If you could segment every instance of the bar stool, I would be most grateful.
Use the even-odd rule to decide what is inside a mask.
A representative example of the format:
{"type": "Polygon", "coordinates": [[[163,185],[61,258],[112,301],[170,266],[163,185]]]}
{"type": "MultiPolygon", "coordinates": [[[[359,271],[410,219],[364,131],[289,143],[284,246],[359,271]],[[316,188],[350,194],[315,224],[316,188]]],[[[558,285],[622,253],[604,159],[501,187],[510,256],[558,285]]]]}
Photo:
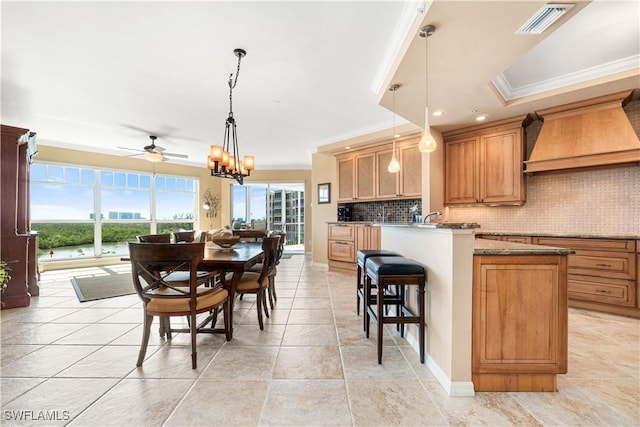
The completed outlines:
{"type": "Polygon", "coordinates": [[[377,339],[378,361],[380,365],[382,360],[383,328],[384,324],[406,324],[410,323],[417,324],[419,332],[420,361],[424,364],[425,330],[425,305],[424,301],[426,274],[424,267],[417,262],[401,257],[369,257],[365,263],[364,309],[366,338],[369,336],[370,317],[377,323],[377,339]],[[404,299],[405,292],[404,288],[411,285],[418,285],[418,315],[411,311],[406,305],[404,299]],[[401,286],[401,292],[391,301],[386,298],[385,291],[388,285],[397,285],[401,286]],[[392,317],[385,313],[385,306],[390,302],[400,308],[392,317]],[[371,293],[372,281],[376,281],[378,291],[374,301],[371,293]],[[372,305],[376,305],[376,310],[373,309],[372,305]]]}
{"type": "Polygon", "coordinates": [[[357,254],[357,315],[360,315],[360,300],[363,299],[364,301],[364,295],[363,291],[364,285],[362,274],[364,270],[367,259],[374,256],[378,257],[389,256],[399,256],[401,255],[393,251],[385,250],[359,250],[357,254]]]}

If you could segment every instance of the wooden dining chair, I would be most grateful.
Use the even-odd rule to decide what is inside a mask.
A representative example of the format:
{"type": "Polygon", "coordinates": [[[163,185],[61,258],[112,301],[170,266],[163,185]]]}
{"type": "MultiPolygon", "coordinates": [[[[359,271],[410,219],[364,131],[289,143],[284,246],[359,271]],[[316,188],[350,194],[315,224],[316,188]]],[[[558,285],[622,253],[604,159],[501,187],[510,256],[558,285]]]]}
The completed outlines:
{"type": "Polygon", "coordinates": [[[194,242],[195,240],[195,231],[191,230],[193,231],[179,231],[173,232],[173,238],[175,243],[194,242]]]}
{"type": "MultiPolygon", "coordinates": [[[[276,254],[280,237],[275,235],[272,237],[265,237],[262,242],[262,248],[264,252],[262,264],[262,268],[260,272],[254,272],[248,271],[242,274],[236,289],[236,294],[241,296],[245,294],[256,294],[256,302],[258,321],[260,329],[264,329],[262,312],[269,318],[269,314],[266,302],[269,282],[269,276],[275,266],[276,254]]],[[[228,276],[227,280],[231,280],[228,276]]]]}
{"type": "Polygon", "coordinates": [[[140,243],[130,242],[129,246],[133,283],[137,294],[143,302],[144,316],[143,337],[136,366],[141,367],[145,357],[152,323],[155,315],[164,320],[168,339],[171,339],[173,332],[189,332],[191,336],[192,358],[192,369],[197,369],[196,333],[224,333],[228,342],[231,338],[230,317],[230,303],[227,290],[220,285],[212,287],[200,285],[197,268],[204,255],[204,243],[167,244],[163,243],[140,243]],[[224,314],[224,328],[217,329],[204,327],[211,319],[211,312],[216,314],[221,306],[224,314]],[[177,286],[172,282],[166,280],[167,276],[175,272],[189,272],[188,286],[177,286]],[[189,316],[188,328],[171,328],[169,320],[173,316],[189,316]],[[196,315],[205,312],[210,314],[199,326],[196,321],[196,315]]]}
{"type": "Polygon", "coordinates": [[[247,229],[249,230],[232,230],[234,236],[239,236],[241,241],[250,242],[260,242],[266,237],[268,232],[265,229],[261,230],[247,229]]]}
{"type": "Polygon", "coordinates": [[[140,235],[136,236],[138,242],[151,243],[170,243],[171,241],[171,234],[152,234],[148,235],[140,235]]]}
{"type": "MultiPolygon", "coordinates": [[[[274,266],[268,277],[269,282],[268,283],[267,293],[269,301],[270,307],[273,311],[275,305],[275,301],[277,301],[277,296],[275,288],[275,279],[277,272],[277,266],[279,263],[283,253],[286,240],[286,233],[283,231],[270,231],[267,235],[271,237],[278,236],[280,237],[275,256],[274,266]]],[[[263,267],[263,263],[261,262],[249,268],[248,272],[260,273],[263,267]]]]}

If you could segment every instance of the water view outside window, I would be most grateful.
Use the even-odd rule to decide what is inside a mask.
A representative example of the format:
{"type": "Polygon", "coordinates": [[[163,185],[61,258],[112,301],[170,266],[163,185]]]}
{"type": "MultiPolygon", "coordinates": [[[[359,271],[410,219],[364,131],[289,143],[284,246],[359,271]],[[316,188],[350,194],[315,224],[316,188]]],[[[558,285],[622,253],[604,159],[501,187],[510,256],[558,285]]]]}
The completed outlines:
{"type": "Polygon", "coordinates": [[[82,167],[35,163],[31,168],[31,203],[32,229],[39,232],[38,246],[40,259],[44,261],[82,257],[119,256],[128,254],[127,241],[135,240],[137,235],[193,229],[196,221],[198,181],[190,178],[153,175],[134,172],[102,170],[82,167]]]}

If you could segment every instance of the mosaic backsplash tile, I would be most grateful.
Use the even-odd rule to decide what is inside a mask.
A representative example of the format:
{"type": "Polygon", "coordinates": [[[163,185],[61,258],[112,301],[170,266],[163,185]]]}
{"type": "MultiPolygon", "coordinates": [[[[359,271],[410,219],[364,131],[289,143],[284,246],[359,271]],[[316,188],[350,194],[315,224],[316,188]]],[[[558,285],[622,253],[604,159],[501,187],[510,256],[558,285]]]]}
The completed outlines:
{"type": "Polygon", "coordinates": [[[421,204],[421,199],[409,199],[405,200],[395,200],[371,202],[364,202],[344,204],[338,206],[348,206],[352,208],[352,221],[364,221],[381,222],[383,213],[387,218],[387,222],[411,222],[411,216],[410,210],[413,206],[417,206],[418,211],[422,213],[421,204]]]}

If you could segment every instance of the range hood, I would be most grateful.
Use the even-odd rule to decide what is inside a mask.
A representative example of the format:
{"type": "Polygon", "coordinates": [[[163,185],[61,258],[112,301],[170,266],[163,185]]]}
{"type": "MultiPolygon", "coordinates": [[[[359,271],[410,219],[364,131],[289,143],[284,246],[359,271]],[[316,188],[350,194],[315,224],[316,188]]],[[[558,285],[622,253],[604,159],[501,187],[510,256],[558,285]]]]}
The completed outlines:
{"type": "Polygon", "coordinates": [[[552,108],[535,112],[543,122],[542,128],[529,159],[525,164],[525,173],[530,173],[631,163],[640,163],[640,141],[622,107],[622,103],[632,92],[626,91],[567,105],[552,108]]]}

